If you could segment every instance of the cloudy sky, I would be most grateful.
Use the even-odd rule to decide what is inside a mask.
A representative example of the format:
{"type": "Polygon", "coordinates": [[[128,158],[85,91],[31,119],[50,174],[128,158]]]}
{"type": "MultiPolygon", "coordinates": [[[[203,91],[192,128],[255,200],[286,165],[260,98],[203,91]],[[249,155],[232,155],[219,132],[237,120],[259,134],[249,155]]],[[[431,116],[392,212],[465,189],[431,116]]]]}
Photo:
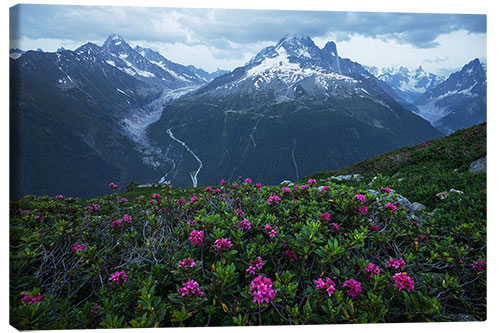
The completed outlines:
{"type": "Polygon", "coordinates": [[[486,15],[470,14],[438,14],[312,11],[169,8],[108,6],[18,5],[10,9],[10,47],[17,47],[24,50],[41,48],[45,51],[54,51],[61,46],[72,50],[89,41],[101,45],[110,33],[117,33],[133,46],[139,45],[157,50],[168,59],[186,65],[191,64],[209,71],[219,68],[232,69],[243,64],[264,47],[275,44],[283,35],[297,33],[308,34],[321,49],[327,41],[336,41],[340,57],[349,58],[362,64],[380,67],[403,66],[415,68],[421,65],[426,71],[446,76],[476,57],[486,63],[486,15]]]}

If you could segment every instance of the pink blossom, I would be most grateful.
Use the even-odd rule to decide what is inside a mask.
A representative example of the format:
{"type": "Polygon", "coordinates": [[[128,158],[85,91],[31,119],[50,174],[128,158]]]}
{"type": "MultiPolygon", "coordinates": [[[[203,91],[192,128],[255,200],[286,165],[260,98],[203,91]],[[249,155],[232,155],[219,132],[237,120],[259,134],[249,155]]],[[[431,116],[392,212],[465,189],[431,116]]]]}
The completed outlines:
{"type": "Polygon", "coordinates": [[[39,292],[38,295],[35,297],[31,297],[26,292],[21,300],[21,303],[25,304],[30,305],[34,303],[40,303],[43,298],[43,297],[39,292]]]}
{"type": "Polygon", "coordinates": [[[204,237],[206,237],[205,236],[203,232],[204,231],[194,230],[190,233],[189,239],[192,245],[201,245],[204,237]]]}
{"type": "Polygon", "coordinates": [[[220,238],[222,239],[217,239],[214,243],[215,246],[217,251],[220,251],[223,247],[228,248],[232,247],[232,245],[231,241],[225,238],[220,238]]]}
{"type": "Polygon", "coordinates": [[[251,224],[245,217],[242,222],[241,220],[238,224],[238,228],[240,228],[242,230],[249,229],[251,228],[251,224]]]}
{"type": "Polygon", "coordinates": [[[414,290],[414,281],[405,273],[396,273],[392,278],[393,281],[395,281],[395,287],[397,287],[400,291],[403,289],[407,289],[407,291],[414,290]]]}
{"type": "Polygon", "coordinates": [[[370,230],[375,231],[379,231],[380,229],[378,225],[372,224],[370,228],[370,230]]]}
{"type": "Polygon", "coordinates": [[[310,187],[307,185],[302,185],[301,188],[302,190],[307,189],[310,187]]]}
{"type": "Polygon", "coordinates": [[[176,203],[182,206],[186,203],[181,199],[179,199],[179,201],[178,199],[176,203]]]}
{"type": "Polygon", "coordinates": [[[121,198],[120,201],[122,203],[124,203],[128,201],[126,198],[121,198]]]}
{"type": "Polygon", "coordinates": [[[212,191],[212,188],[209,186],[207,186],[204,190],[205,192],[212,191]]]}
{"type": "Polygon", "coordinates": [[[373,278],[373,274],[378,275],[380,274],[380,267],[370,262],[365,268],[364,267],[365,272],[370,273],[369,278],[371,279],[373,278]]]}
{"type": "Polygon", "coordinates": [[[366,197],[362,194],[357,194],[356,193],[355,198],[364,203],[366,203],[366,197]]]}
{"type": "Polygon", "coordinates": [[[197,196],[193,196],[192,198],[191,196],[190,202],[193,203],[197,201],[198,201],[198,197],[197,196]]]}
{"type": "Polygon", "coordinates": [[[272,281],[268,278],[267,278],[260,275],[251,282],[250,287],[250,291],[253,298],[253,302],[259,304],[263,302],[270,303],[275,298],[277,291],[272,289],[273,285],[272,281]]]}
{"type": "Polygon", "coordinates": [[[291,192],[290,188],[286,187],[285,187],[282,189],[283,193],[291,193],[291,192]]]}
{"type": "Polygon", "coordinates": [[[249,178],[246,178],[244,181],[245,183],[249,184],[253,181],[249,178]]]}
{"type": "Polygon", "coordinates": [[[387,261],[387,266],[388,268],[392,267],[398,269],[403,269],[405,265],[405,263],[403,259],[401,258],[395,260],[391,258],[389,259],[391,260],[387,261]]]}
{"type": "Polygon", "coordinates": [[[482,260],[479,260],[472,263],[471,266],[479,272],[484,272],[485,270],[486,262],[482,260]]]}
{"type": "Polygon", "coordinates": [[[317,280],[314,280],[314,283],[316,283],[316,289],[322,290],[326,290],[329,296],[333,296],[332,295],[335,290],[336,283],[327,277],[323,278],[325,279],[321,278],[317,280]]]}
{"type": "Polygon", "coordinates": [[[298,258],[293,248],[289,248],[291,249],[286,249],[284,252],[284,254],[288,256],[292,261],[294,261],[298,260],[298,258]]]}
{"type": "Polygon", "coordinates": [[[355,298],[361,295],[362,291],[362,288],[361,283],[353,279],[346,281],[342,286],[348,288],[347,293],[347,294],[353,298],[355,298]]]}
{"type": "Polygon", "coordinates": [[[156,201],[155,200],[151,200],[148,202],[152,205],[156,204],[156,201]]]}
{"type": "Polygon", "coordinates": [[[381,187],[380,192],[384,192],[389,193],[392,191],[389,187],[381,187]]]}
{"type": "Polygon", "coordinates": [[[366,206],[361,206],[358,210],[360,213],[365,214],[367,213],[368,209],[366,206]]]}
{"type": "Polygon", "coordinates": [[[128,277],[123,269],[121,272],[116,272],[110,276],[109,280],[113,283],[117,285],[119,285],[121,281],[125,283],[127,281],[128,277]]]}
{"type": "Polygon", "coordinates": [[[152,198],[155,199],[161,199],[161,195],[157,193],[153,193],[152,198]]]}
{"type": "Polygon", "coordinates": [[[271,230],[268,232],[270,237],[273,238],[276,236],[276,232],[279,230],[277,228],[273,228],[268,224],[266,224],[265,229],[271,230]]]}
{"type": "Polygon", "coordinates": [[[185,258],[181,261],[179,261],[178,266],[178,267],[191,268],[196,266],[196,264],[192,258],[185,258]]]}
{"type": "Polygon", "coordinates": [[[340,228],[340,226],[336,223],[332,223],[332,226],[330,227],[332,230],[336,229],[334,230],[339,230],[340,228]]]}
{"type": "Polygon", "coordinates": [[[128,214],[124,214],[124,215],[121,220],[123,222],[131,222],[132,220],[132,219],[128,214]]]}
{"type": "Polygon", "coordinates": [[[220,184],[222,186],[228,183],[223,179],[221,179],[220,184]]]}
{"type": "Polygon", "coordinates": [[[113,189],[117,189],[118,187],[118,185],[113,184],[115,183],[110,183],[108,186],[113,189]]]}
{"type": "Polygon", "coordinates": [[[325,213],[320,214],[320,216],[323,220],[328,221],[330,220],[331,216],[328,212],[323,212],[325,213]]]}
{"type": "Polygon", "coordinates": [[[121,226],[121,222],[122,224],[121,220],[116,220],[112,222],[110,226],[112,228],[119,229],[121,226]]]}
{"type": "Polygon", "coordinates": [[[259,183],[255,185],[255,187],[260,189],[261,187],[262,189],[262,185],[263,184],[259,183]]]}
{"type": "Polygon", "coordinates": [[[43,221],[44,219],[44,217],[42,216],[35,216],[34,219],[36,221],[43,221]]]}
{"type": "Polygon", "coordinates": [[[72,248],[71,251],[73,252],[78,251],[82,251],[86,249],[87,247],[87,246],[83,244],[75,243],[72,248]]]}
{"type": "Polygon", "coordinates": [[[246,270],[246,272],[248,272],[251,274],[255,274],[256,269],[260,270],[263,268],[263,264],[264,264],[261,257],[260,256],[256,259],[258,260],[251,261],[249,266],[246,270]]]}
{"type": "Polygon", "coordinates": [[[218,188],[217,188],[213,190],[212,193],[217,194],[218,194],[222,191],[218,188]]]}
{"type": "Polygon", "coordinates": [[[385,208],[393,211],[396,211],[397,209],[395,205],[391,203],[387,203],[385,206],[385,208]]]}
{"type": "Polygon", "coordinates": [[[321,192],[327,191],[325,192],[329,193],[331,191],[329,186],[324,186],[321,188],[321,192]]]}
{"type": "Polygon", "coordinates": [[[317,183],[315,179],[309,179],[308,182],[309,186],[312,186],[316,184],[317,183]]]}
{"type": "Polygon", "coordinates": [[[65,198],[61,195],[57,195],[56,194],[55,199],[60,199],[58,200],[65,198]]]}
{"type": "Polygon", "coordinates": [[[279,196],[275,195],[273,195],[268,198],[268,204],[278,204],[278,203],[280,200],[279,196]]]}
{"type": "Polygon", "coordinates": [[[201,296],[205,294],[199,289],[199,284],[193,280],[189,280],[185,283],[184,283],[182,288],[178,289],[178,293],[180,293],[182,297],[188,296],[190,294],[201,296]]]}
{"type": "Polygon", "coordinates": [[[236,215],[239,216],[243,217],[244,216],[244,212],[240,209],[236,209],[236,215]]]}

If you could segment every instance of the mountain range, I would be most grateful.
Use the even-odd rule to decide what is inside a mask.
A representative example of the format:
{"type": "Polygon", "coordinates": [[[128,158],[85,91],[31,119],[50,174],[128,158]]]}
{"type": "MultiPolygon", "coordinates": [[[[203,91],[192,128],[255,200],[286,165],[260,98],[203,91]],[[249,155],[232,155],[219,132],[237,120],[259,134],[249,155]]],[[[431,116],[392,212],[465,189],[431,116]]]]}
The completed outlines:
{"type": "MultiPolygon", "coordinates": [[[[113,34],[100,46],[89,42],[73,51],[59,48],[58,52],[11,51],[10,132],[11,198],[31,193],[53,195],[58,194],[88,197],[104,194],[110,181],[124,185],[132,181],[168,183],[177,186],[198,186],[216,184],[222,177],[229,181],[248,176],[265,184],[276,184],[285,179],[295,180],[321,170],[336,169],[363,159],[406,145],[413,145],[443,135],[424,119],[431,112],[422,112],[395,89],[405,79],[378,78],[359,63],[340,57],[335,43],[330,41],[320,48],[306,35],[287,35],[275,44],[263,49],[244,65],[229,72],[221,71],[210,73],[190,65],[186,66],[171,62],[156,51],[138,46],[133,48],[120,36],[113,34]]],[[[421,70],[409,80],[407,86],[430,91],[446,83],[434,85],[421,70]]],[[[446,109],[441,120],[453,119],[454,111],[446,109]]],[[[417,100],[422,100],[427,95],[423,92],[417,100]]]]}

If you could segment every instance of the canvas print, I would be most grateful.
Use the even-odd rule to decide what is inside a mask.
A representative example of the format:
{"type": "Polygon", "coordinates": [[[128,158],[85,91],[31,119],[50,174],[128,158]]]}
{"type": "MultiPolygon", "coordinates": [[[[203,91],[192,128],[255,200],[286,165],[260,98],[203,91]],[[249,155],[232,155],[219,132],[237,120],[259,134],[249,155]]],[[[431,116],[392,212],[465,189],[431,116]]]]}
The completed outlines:
{"type": "Polygon", "coordinates": [[[9,324],[20,330],[342,324],[486,321],[486,14],[456,14],[171,8],[21,4],[10,8],[10,211],[9,324]]]}

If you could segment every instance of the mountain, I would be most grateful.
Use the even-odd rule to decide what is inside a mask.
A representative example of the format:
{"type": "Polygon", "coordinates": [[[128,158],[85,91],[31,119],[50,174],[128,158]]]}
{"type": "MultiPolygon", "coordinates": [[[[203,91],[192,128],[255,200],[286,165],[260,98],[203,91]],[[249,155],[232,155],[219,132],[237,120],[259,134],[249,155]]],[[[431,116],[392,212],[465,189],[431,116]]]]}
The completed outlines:
{"type": "Polygon", "coordinates": [[[396,92],[396,94],[407,102],[412,103],[428,90],[433,88],[444,81],[444,78],[431,73],[427,73],[420,65],[416,70],[411,70],[405,67],[400,67],[399,69],[389,68],[383,68],[381,74],[377,76],[378,79],[384,82],[396,92]]]}
{"type": "Polygon", "coordinates": [[[14,48],[16,49],[10,49],[9,52],[9,57],[15,59],[19,58],[21,55],[25,53],[26,52],[18,48],[14,48]]]}
{"type": "Polygon", "coordinates": [[[448,134],[458,129],[469,127],[486,121],[486,72],[479,60],[476,58],[464,66],[461,70],[450,75],[448,79],[425,93],[413,103],[419,108],[419,115],[428,120],[437,128],[444,133],[448,134]]]}
{"type": "Polygon", "coordinates": [[[177,186],[192,186],[213,184],[224,177],[228,180],[235,180],[241,177],[250,177],[266,184],[275,184],[286,178],[294,180],[320,170],[338,168],[371,156],[405,145],[412,145],[440,135],[428,122],[404,108],[381,88],[377,79],[357,63],[340,57],[335,42],[329,42],[320,50],[308,36],[302,35],[284,36],[276,45],[264,48],[243,66],[216,78],[209,83],[166,104],[161,118],[147,129],[148,140],[172,160],[161,180],[177,186]]]}
{"type": "Polygon", "coordinates": [[[135,180],[149,182],[162,177],[155,168],[159,163],[168,163],[167,159],[157,155],[142,136],[146,127],[159,118],[164,102],[200,85],[199,79],[182,78],[182,73],[168,72],[150,61],[128,45],[119,35],[111,34],[101,47],[89,42],[73,51],[63,50],[52,52],[27,51],[16,59],[10,58],[10,131],[11,197],[15,198],[31,193],[42,195],[77,195],[83,197],[102,195],[110,181],[125,183],[135,180]]]}

